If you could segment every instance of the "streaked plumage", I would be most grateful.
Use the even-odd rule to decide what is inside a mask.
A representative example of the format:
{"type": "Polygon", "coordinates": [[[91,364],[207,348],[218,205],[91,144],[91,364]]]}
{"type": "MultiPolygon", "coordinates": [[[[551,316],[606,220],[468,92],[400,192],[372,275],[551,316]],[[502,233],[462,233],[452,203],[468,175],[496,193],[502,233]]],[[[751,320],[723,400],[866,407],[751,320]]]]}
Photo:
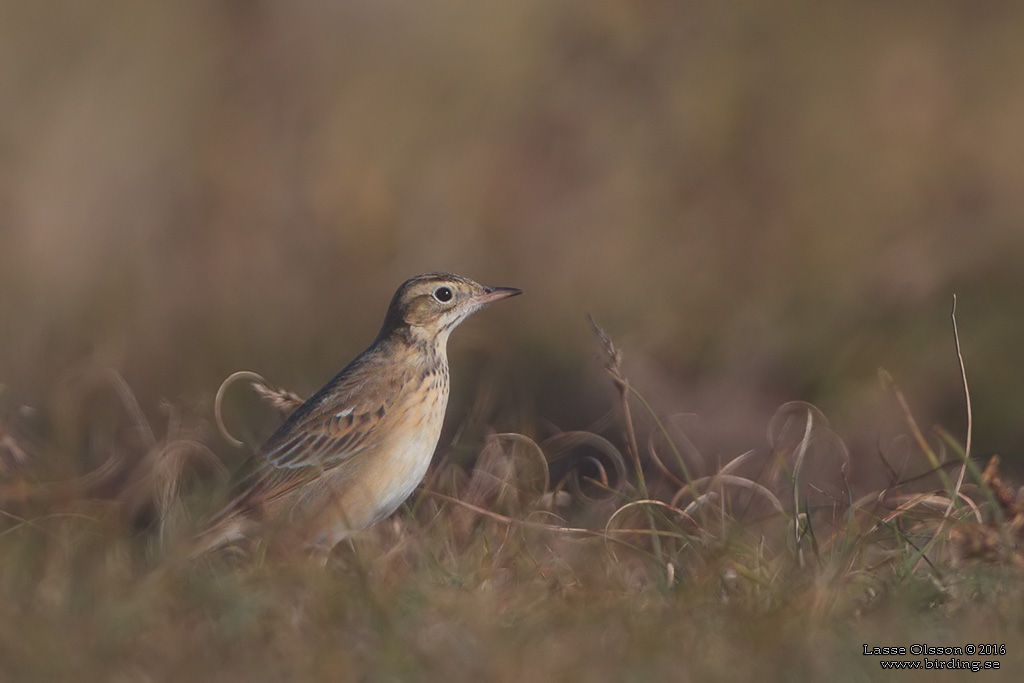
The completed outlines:
{"type": "Polygon", "coordinates": [[[518,289],[486,287],[461,276],[444,273],[429,273],[406,280],[395,293],[380,331],[373,343],[293,413],[255,454],[252,473],[243,481],[238,494],[212,521],[197,545],[196,554],[249,535],[268,525],[304,542],[329,547],[352,531],[362,529],[391,514],[414,490],[426,472],[439,437],[448,397],[449,382],[447,352],[447,336],[462,320],[489,302],[522,293],[518,289]]]}

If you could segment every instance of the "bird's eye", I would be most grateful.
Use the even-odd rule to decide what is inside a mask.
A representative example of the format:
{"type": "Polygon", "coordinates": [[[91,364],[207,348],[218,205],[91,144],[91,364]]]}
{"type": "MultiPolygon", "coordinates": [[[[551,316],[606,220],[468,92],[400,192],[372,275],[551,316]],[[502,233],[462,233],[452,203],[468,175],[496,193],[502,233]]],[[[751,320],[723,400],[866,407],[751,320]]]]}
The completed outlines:
{"type": "Polygon", "coordinates": [[[434,298],[438,301],[444,303],[450,301],[453,297],[452,291],[449,287],[445,286],[441,286],[436,289],[433,294],[434,298]]]}

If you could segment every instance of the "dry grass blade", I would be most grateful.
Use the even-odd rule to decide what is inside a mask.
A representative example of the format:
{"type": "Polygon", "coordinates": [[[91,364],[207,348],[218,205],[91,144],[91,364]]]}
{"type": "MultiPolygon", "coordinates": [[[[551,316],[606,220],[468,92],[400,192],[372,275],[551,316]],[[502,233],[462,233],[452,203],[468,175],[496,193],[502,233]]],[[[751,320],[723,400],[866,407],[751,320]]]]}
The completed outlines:
{"type": "Polygon", "coordinates": [[[136,397],[120,373],[115,370],[110,369],[108,375],[114,387],[124,406],[131,416],[136,425],[145,437],[147,446],[154,447],[157,441],[152,429],[143,413],[136,397]]]}
{"type": "Polygon", "coordinates": [[[294,393],[283,389],[271,387],[260,374],[250,371],[236,371],[223,380],[216,393],[214,405],[214,414],[216,423],[223,438],[236,448],[242,448],[245,444],[230,433],[224,421],[222,409],[224,396],[228,388],[239,380],[244,379],[250,380],[250,386],[259,397],[269,403],[276,409],[285,415],[291,412],[303,403],[303,399],[294,393]]]}
{"type": "MultiPolygon", "coordinates": [[[[601,530],[544,523],[510,517],[440,492],[432,490],[423,492],[427,496],[453,504],[507,525],[557,532],[592,536],[605,539],[609,533],[635,534],[646,534],[659,533],[648,529],[625,528],[621,529],[607,529],[601,530]]],[[[547,511],[538,510],[530,513],[534,514],[558,517],[547,511]]],[[[666,505],[660,501],[633,501],[637,503],[655,503],[666,505]]]]}
{"type": "Polygon", "coordinates": [[[642,499],[640,500],[632,501],[618,508],[609,518],[604,529],[604,533],[616,532],[642,533],[652,531],[650,530],[628,529],[612,529],[611,526],[615,519],[625,512],[633,508],[642,506],[655,507],[668,510],[698,527],[697,521],[677,507],[663,501],[652,499],[642,499]]]}
{"type": "MultiPolygon", "coordinates": [[[[905,495],[897,497],[895,501],[905,501],[881,520],[882,523],[888,523],[912,509],[921,505],[928,505],[940,508],[951,503],[950,497],[933,493],[923,493],[915,495],[905,495]]],[[[960,498],[964,500],[972,510],[978,523],[982,523],[983,519],[980,510],[972,500],[960,493],[960,498]]]]}
{"type": "MultiPolygon", "coordinates": [[[[785,510],[778,497],[766,487],[748,478],[727,474],[719,473],[714,475],[697,479],[677,491],[674,495],[669,504],[674,507],[678,506],[680,500],[687,494],[691,494],[696,490],[707,484],[706,489],[710,489],[712,485],[717,484],[736,486],[756,493],[766,499],[778,513],[783,514],[785,510]]],[[[706,492],[688,505],[685,509],[688,513],[696,508],[695,503],[706,495],[706,492]]]]}
{"type": "Polygon", "coordinates": [[[602,462],[597,458],[593,456],[584,456],[582,460],[585,463],[589,463],[594,467],[598,474],[598,478],[588,477],[584,477],[585,480],[600,485],[604,490],[613,491],[607,471],[602,462]]]}
{"type": "Polygon", "coordinates": [[[249,379],[254,381],[263,382],[266,380],[260,375],[250,371],[238,371],[233,373],[223,380],[218,389],[215,396],[214,409],[214,416],[219,431],[224,439],[237,448],[242,448],[244,443],[232,435],[224,422],[222,410],[223,399],[227,389],[233,384],[240,379],[249,379]]]}
{"type": "Polygon", "coordinates": [[[685,486],[685,483],[674,474],[669,469],[663,462],[657,454],[654,442],[655,433],[648,434],[647,445],[647,452],[650,459],[665,476],[677,486],[685,486]]]}
{"type": "Polygon", "coordinates": [[[736,469],[752,455],[756,452],[753,450],[748,450],[733,459],[720,468],[718,473],[719,475],[731,473],[732,471],[736,469]]]}
{"type": "Polygon", "coordinates": [[[145,447],[150,448],[156,445],[157,439],[135,395],[123,377],[117,370],[110,368],[87,366],[79,373],[72,376],[74,380],[86,387],[110,385],[129,417],[143,437],[145,447]]]}
{"type": "Polygon", "coordinates": [[[878,373],[884,387],[893,393],[900,405],[902,411],[914,437],[922,451],[928,458],[934,468],[939,469],[942,464],[932,448],[928,443],[913,416],[906,398],[890,373],[881,367],[878,373]]]}
{"type": "Polygon", "coordinates": [[[964,448],[963,461],[954,490],[954,494],[944,514],[948,517],[952,510],[955,501],[961,490],[970,457],[972,438],[972,427],[973,419],[971,402],[965,367],[960,345],[956,320],[956,296],[954,293],[951,316],[956,352],[961,373],[966,405],[967,424],[966,439],[964,448]]]}
{"type": "Polygon", "coordinates": [[[993,455],[989,460],[982,474],[982,483],[989,487],[997,501],[1011,519],[1011,524],[1024,519],[1024,499],[1005,482],[1000,473],[1000,459],[998,455],[993,455]]]}
{"type": "Polygon", "coordinates": [[[794,539],[800,565],[804,566],[803,550],[801,544],[801,536],[799,506],[799,478],[810,441],[813,424],[813,411],[808,408],[804,434],[800,442],[793,470],[793,498],[794,506],[793,513],[794,539]]]}
{"type": "MultiPolygon", "coordinates": [[[[623,416],[627,448],[633,460],[639,493],[642,498],[650,498],[639,450],[629,400],[630,393],[634,393],[651,415],[655,415],[653,410],[629,384],[622,370],[621,363],[621,354],[611,341],[610,337],[596,322],[589,313],[587,319],[602,345],[606,357],[605,368],[612,378],[618,390],[623,416]]],[[[659,565],[663,563],[659,538],[655,535],[652,540],[654,548],[654,555],[659,565]]],[[[654,525],[653,515],[647,510],[648,520],[653,531],[654,525]]],[[[664,432],[664,427],[658,419],[659,425],[664,432]]],[[[681,465],[686,469],[680,458],[681,465]]]]}
{"type": "Polygon", "coordinates": [[[627,443],[627,448],[633,460],[639,489],[645,498],[648,494],[644,475],[629,402],[630,387],[621,367],[621,352],[617,349],[607,333],[599,326],[591,315],[587,313],[587,319],[599,341],[605,356],[604,367],[612,378],[619,392],[625,427],[625,432],[627,443]]]}
{"type": "Polygon", "coordinates": [[[580,475],[578,463],[591,462],[597,471],[602,490],[613,494],[618,491],[629,487],[625,461],[619,449],[607,439],[592,432],[579,430],[558,433],[544,441],[542,450],[550,454],[553,460],[579,446],[586,446],[593,449],[606,458],[614,473],[614,480],[608,476],[608,469],[601,460],[593,456],[585,456],[574,461],[567,476],[573,496],[585,500],[596,501],[596,498],[585,493],[580,484],[580,479],[591,479],[580,475]]]}
{"type": "Polygon", "coordinates": [[[27,464],[29,460],[29,456],[17,441],[14,436],[8,433],[0,433],[0,453],[8,453],[11,458],[0,458],[0,474],[5,473],[5,470],[9,469],[5,462],[9,460],[15,467],[21,467],[27,464]]]}
{"type": "Polygon", "coordinates": [[[606,366],[609,372],[614,372],[621,366],[621,353],[614,344],[605,330],[598,325],[592,315],[588,313],[586,317],[601,345],[606,358],[606,366]]]}
{"type": "Polygon", "coordinates": [[[288,390],[281,388],[275,388],[268,385],[263,379],[258,380],[254,380],[249,384],[256,394],[284,415],[289,414],[302,405],[304,399],[297,394],[288,390]]]}
{"type": "Polygon", "coordinates": [[[111,453],[108,458],[92,470],[80,476],[64,480],[28,483],[23,480],[16,481],[13,485],[0,486],[0,502],[23,502],[29,499],[43,501],[78,497],[91,495],[96,490],[112,482],[123,472],[125,465],[124,459],[120,455],[111,453]]]}
{"type": "Polygon", "coordinates": [[[199,469],[207,469],[223,480],[228,474],[227,469],[213,451],[204,444],[194,439],[180,438],[166,443],[149,451],[132,473],[121,494],[121,498],[132,507],[137,507],[146,499],[156,500],[160,510],[167,510],[176,496],[181,477],[188,465],[192,465],[199,469]]]}
{"type": "Polygon", "coordinates": [[[541,489],[541,493],[547,493],[550,488],[550,472],[547,458],[539,445],[532,439],[524,435],[516,433],[509,432],[493,434],[488,437],[488,441],[509,441],[513,443],[526,446],[528,452],[532,454],[543,471],[543,483],[541,489]]]}
{"type": "Polygon", "coordinates": [[[662,423],[658,418],[657,414],[652,415],[673,454],[677,459],[686,479],[690,477],[690,472],[679,446],[684,447],[687,458],[692,459],[701,471],[706,471],[707,462],[699,449],[680,424],[682,417],[692,418],[696,416],[691,413],[677,413],[671,415],[662,423]],[[668,429],[671,424],[675,429],[671,436],[668,429]],[[677,438],[680,444],[676,444],[677,438]]]}
{"type": "Polygon", "coordinates": [[[663,501],[652,499],[641,499],[626,504],[618,508],[608,519],[604,528],[604,539],[607,552],[619,563],[619,559],[612,545],[613,541],[645,554],[648,552],[612,534],[619,534],[649,537],[652,552],[650,556],[658,567],[662,569],[667,585],[674,583],[675,571],[674,563],[666,560],[666,553],[671,557],[671,552],[667,546],[663,547],[662,543],[670,544],[673,539],[687,543],[687,535],[681,532],[676,524],[668,530],[658,528],[655,523],[655,510],[667,510],[699,529],[699,524],[686,512],[663,501]],[[617,518],[635,508],[643,508],[644,517],[648,520],[649,528],[641,529],[614,529],[612,526],[617,518]]]}

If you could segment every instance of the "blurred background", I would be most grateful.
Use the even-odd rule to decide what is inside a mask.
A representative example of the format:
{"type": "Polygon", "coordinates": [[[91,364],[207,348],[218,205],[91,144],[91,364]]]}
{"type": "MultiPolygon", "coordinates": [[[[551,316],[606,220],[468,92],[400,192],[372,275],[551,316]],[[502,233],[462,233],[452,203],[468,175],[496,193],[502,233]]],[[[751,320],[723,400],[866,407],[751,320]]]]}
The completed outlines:
{"type": "Polygon", "coordinates": [[[195,419],[209,420],[216,387],[233,370],[249,369],[307,396],[371,341],[397,284],[420,271],[447,270],[528,293],[471,319],[453,338],[453,424],[489,391],[499,429],[586,428],[615,405],[584,315],[591,312],[624,351],[626,372],[660,412],[687,413],[696,444],[711,457],[765,446],[768,418],[787,400],[813,401],[853,448],[869,455],[906,426],[897,404],[877,379],[880,366],[892,373],[924,426],[940,423],[962,439],[967,423],[949,316],[953,293],[974,404],[975,453],[1000,452],[1012,463],[1024,440],[1021,297],[1024,293],[1024,5],[1008,2],[810,3],[519,0],[505,3],[300,0],[296,2],[58,2],[35,0],[0,3],[0,405],[53,408],[82,367],[115,368],[156,423],[162,400],[195,419]]]}

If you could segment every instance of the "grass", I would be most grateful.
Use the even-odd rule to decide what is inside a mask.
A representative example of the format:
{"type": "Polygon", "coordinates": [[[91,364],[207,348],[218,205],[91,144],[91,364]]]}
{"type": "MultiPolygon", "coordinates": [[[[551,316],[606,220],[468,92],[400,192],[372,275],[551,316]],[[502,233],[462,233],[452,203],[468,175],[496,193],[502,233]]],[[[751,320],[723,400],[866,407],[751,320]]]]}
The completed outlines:
{"type": "MultiPolygon", "coordinates": [[[[1021,139],[1024,4],[966,10],[964,2],[791,4],[565,2],[384,4],[317,1],[298,3],[3,3],[0,113],[0,351],[0,475],[0,680],[560,679],[891,679],[862,644],[1021,642],[1018,488],[978,453],[1003,452],[1007,470],[1019,472],[1024,366],[1007,354],[1024,336],[1020,263],[1024,250],[1021,139]],[[452,368],[464,378],[506,374],[471,401],[454,394],[450,420],[465,420],[418,495],[395,517],[342,548],[327,566],[265,554],[183,563],[178,551],[210,507],[232,451],[208,423],[211,386],[242,364],[297,384],[323,376],[370,337],[397,281],[438,267],[527,290],[531,300],[458,332],[452,368]],[[969,437],[940,310],[951,290],[970,302],[976,426],[969,437]],[[582,370],[590,341],[579,325],[581,304],[598,312],[630,354],[630,376],[609,362],[614,396],[605,404],[582,370]],[[892,367],[909,398],[887,377],[893,406],[880,409],[873,371],[892,367]],[[769,423],[762,410],[798,396],[826,408],[837,429],[813,406],[788,402],[769,423]],[[676,420],[668,405],[701,412],[701,420],[676,420]],[[874,444],[900,422],[902,439],[874,444]],[[488,423],[519,436],[487,435],[488,423]]],[[[241,436],[246,420],[234,385],[226,421],[241,436]]],[[[1002,673],[1019,670],[1021,654],[1010,646],[1002,673]]]]}
{"type": "MultiPolygon", "coordinates": [[[[1024,509],[994,460],[978,468],[966,448],[940,429],[926,437],[892,379],[888,378],[929,476],[918,477],[880,453],[888,485],[865,490],[852,475],[851,461],[868,456],[850,452],[813,405],[785,404],[769,426],[769,452],[748,452],[720,465],[709,464],[629,383],[612,339],[595,325],[608,372],[619,393],[618,418],[605,432],[553,432],[544,438],[518,434],[485,434],[470,469],[443,455],[405,511],[337,548],[325,565],[307,557],[276,557],[262,547],[187,562],[183,549],[211,498],[209,482],[222,469],[209,447],[213,439],[169,408],[163,433],[146,422],[125,382],[110,372],[89,378],[112,389],[124,411],[87,440],[76,439],[71,410],[46,422],[13,413],[0,426],[0,677],[4,680],[473,680],[868,680],[892,677],[863,646],[1006,644],[1006,654],[958,659],[997,661],[1001,670],[986,675],[1009,679],[1023,665],[1024,589],[1020,544],[1024,509]],[[84,456],[100,463],[88,475],[68,476],[84,456]]],[[[285,410],[295,397],[263,387],[261,394],[285,410]]],[[[935,672],[928,680],[960,680],[960,670],[935,672]]]]}

